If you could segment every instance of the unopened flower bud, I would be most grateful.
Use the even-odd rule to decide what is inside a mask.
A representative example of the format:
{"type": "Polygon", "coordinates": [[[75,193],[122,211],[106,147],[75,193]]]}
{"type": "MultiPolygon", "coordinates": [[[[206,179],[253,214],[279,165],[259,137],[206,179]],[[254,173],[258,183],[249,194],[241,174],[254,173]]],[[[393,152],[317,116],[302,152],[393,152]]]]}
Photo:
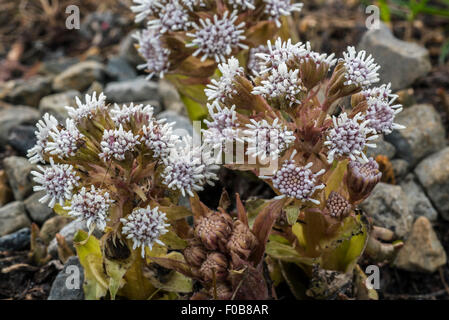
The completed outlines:
{"type": "Polygon", "coordinates": [[[218,300],[230,300],[232,297],[232,288],[227,283],[223,282],[220,282],[216,284],[216,292],[214,287],[210,287],[209,292],[210,296],[215,297],[215,294],[218,300]]]}
{"type": "Polygon", "coordinates": [[[197,267],[200,267],[206,258],[207,256],[207,252],[203,245],[198,241],[193,241],[189,246],[185,248],[183,253],[185,259],[189,265],[197,267]]]}
{"type": "Polygon", "coordinates": [[[242,259],[246,260],[250,257],[251,252],[257,244],[257,239],[247,226],[239,220],[234,222],[234,229],[232,234],[227,244],[227,247],[230,253],[238,255],[242,259]]]}
{"type": "Polygon", "coordinates": [[[348,165],[348,170],[346,176],[346,183],[349,191],[351,203],[359,202],[363,200],[370,194],[373,189],[381,179],[382,175],[383,174],[379,171],[379,167],[376,161],[371,158],[370,157],[368,163],[362,164],[356,161],[351,161],[348,165]]]}
{"type": "Polygon", "coordinates": [[[224,213],[217,212],[205,217],[199,218],[196,224],[195,229],[195,236],[200,239],[203,245],[209,250],[219,250],[225,252],[226,248],[226,244],[232,231],[232,220],[230,216],[224,213]]]}
{"type": "Polygon", "coordinates": [[[226,278],[228,274],[228,262],[226,256],[218,252],[213,252],[207,255],[207,259],[203,263],[199,271],[201,275],[205,281],[213,281],[215,273],[215,280],[222,280],[226,278]]]}
{"type": "Polygon", "coordinates": [[[332,191],[329,196],[326,205],[326,207],[329,213],[329,215],[340,220],[341,220],[348,216],[351,210],[351,206],[349,202],[341,195],[338,192],[332,191]]]}

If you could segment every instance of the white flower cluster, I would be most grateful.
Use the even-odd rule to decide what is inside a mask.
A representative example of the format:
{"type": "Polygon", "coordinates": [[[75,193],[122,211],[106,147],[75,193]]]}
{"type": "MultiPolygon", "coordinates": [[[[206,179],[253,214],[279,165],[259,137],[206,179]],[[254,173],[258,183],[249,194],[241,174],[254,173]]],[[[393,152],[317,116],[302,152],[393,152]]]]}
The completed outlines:
{"type": "Polygon", "coordinates": [[[291,3],[291,0],[263,0],[265,6],[264,13],[268,15],[270,20],[275,21],[277,27],[281,26],[280,18],[283,16],[289,16],[293,11],[300,12],[303,7],[303,3],[291,3]]]}
{"type": "Polygon", "coordinates": [[[175,143],[178,139],[178,137],[172,133],[173,129],[173,123],[165,123],[165,119],[160,120],[152,120],[142,127],[143,135],[141,141],[145,143],[145,145],[153,151],[153,157],[159,157],[164,159],[170,154],[171,150],[175,147],[175,143]]]}
{"type": "Polygon", "coordinates": [[[377,72],[381,67],[374,62],[374,58],[370,55],[366,58],[366,51],[362,50],[362,51],[357,52],[354,47],[348,47],[346,52],[343,53],[344,59],[343,59],[345,68],[346,70],[345,74],[346,80],[345,85],[349,85],[353,84],[363,88],[367,88],[371,85],[379,81],[379,76],[377,72]]]}
{"type": "Polygon", "coordinates": [[[52,155],[56,155],[60,158],[74,156],[78,148],[78,142],[84,137],[77,128],[73,119],[66,119],[66,124],[65,128],[60,130],[56,127],[54,127],[50,130],[49,134],[53,141],[49,141],[45,150],[47,152],[52,155]]]}
{"type": "Polygon", "coordinates": [[[136,4],[132,6],[131,7],[132,12],[136,13],[135,22],[138,23],[142,22],[144,20],[149,16],[151,16],[155,14],[158,10],[158,6],[156,5],[161,1],[159,0],[134,0],[132,1],[136,4]]]}
{"type": "Polygon", "coordinates": [[[115,201],[110,198],[109,193],[103,190],[95,188],[92,184],[90,190],[83,187],[81,189],[78,193],[74,194],[70,202],[70,205],[63,209],[68,210],[68,214],[77,218],[81,221],[86,221],[88,229],[92,230],[96,227],[103,232],[105,228],[110,205],[115,201]]]}
{"type": "Polygon", "coordinates": [[[30,173],[34,176],[33,180],[39,184],[33,187],[33,191],[45,191],[46,194],[39,200],[42,203],[48,203],[49,207],[53,208],[56,203],[58,203],[62,206],[66,200],[71,199],[73,189],[78,186],[80,177],[76,175],[76,173],[72,165],[66,164],[55,164],[52,157],[50,159],[50,167],[43,167],[38,164],[38,168],[43,172],[33,171],[30,173]]]}
{"type": "Polygon", "coordinates": [[[234,83],[236,75],[244,76],[244,68],[239,66],[239,62],[236,58],[232,57],[225,63],[219,64],[218,67],[222,75],[218,80],[212,79],[211,82],[204,91],[208,99],[219,102],[224,102],[226,98],[230,98],[237,93],[234,83]]]}
{"type": "Polygon", "coordinates": [[[291,38],[284,42],[281,38],[277,38],[273,47],[271,41],[267,41],[267,45],[266,49],[262,50],[254,55],[261,60],[259,69],[261,69],[260,74],[267,72],[274,68],[275,69],[280,65],[287,62],[292,59],[304,50],[304,46],[300,43],[292,44],[291,38]]]}
{"type": "Polygon", "coordinates": [[[45,150],[47,146],[48,140],[50,136],[50,131],[57,128],[58,124],[57,119],[53,116],[45,112],[43,119],[39,120],[36,126],[38,130],[34,132],[37,140],[36,145],[29,149],[27,153],[27,158],[28,156],[30,162],[34,164],[39,162],[44,163],[44,158],[43,158],[45,150]]]}
{"type": "Polygon", "coordinates": [[[83,104],[80,99],[76,97],[77,108],[72,107],[70,106],[66,106],[69,115],[76,123],[85,118],[91,119],[93,115],[99,111],[103,111],[107,109],[106,104],[106,96],[102,93],[96,98],[96,91],[91,96],[87,94],[85,96],[85,103],[83,104]]]}
{"type": "Polygon", "coordinates": [[[277,159],[283,151],[287,149],[289,145],[295,141],[295,137],[293,132],[288,130],[286,126],[283,126],[281,122],[276,118],[271,125],[264,119],[260,121],[251,120],[251,124],[245,125],[248,129],[244,131],[245,139],[248,143],[247,154],[253,157],[260,157],[262,161],[268,158],[273,159],[277,159]]]}
{"type": "Polygon", "coordinates": [[[148,23],[149,28],[152,28],[161,33],[165,33],[169,31],[178,31],[187,30],[190,24],[188,11],[176,0],[172,0],[167,3],[158,3],[155,5],[159,7],[158,17],[160,18],[150,20],[148,23]]]}
{"type": "Polygon", "coordinates": [[[164,246],[164,243],[158,239],[168,231],[169,224],[165,223],[167,219],[165,213],[161,212],[158,207],[151,208],[149,205],[145,208],[138,208],[133,210],[126,218],[122,218],[121,221],[123,224],[122,233],[128,236],[126,238],[133,240],[133,250],[141,246],[141,254],[143,258],[145,255],[145,247],[149,247],[151,251],[153,244],[156,243],[164,246]]]}
{"type": "Polygon", "coordinates": [[[214,15],[213,20],[209,19],[200,19],[199,24],[192,23],[195,33],[190,32],[186,34],[193,39],[191,42],[186,44],[186,47],[197,47],[196,51],[194,51],[193,56],[202,55],[201,62],[209,58],[213,58],[217,63],[221,61],[224,62],[226,56],[229,56],[234,48],[248,49],[248,46],[242,43],[241,41],[247,38],[243,35],[245,23],[243,22],[235,24],[238,17],[235,10],[230,16],[227,10],[221,18],[217,15],[214,15]]]}
{"type": "Polygon", "coordinates": [[[113,109],[110,110],[110,114],[111,118],[117,125],[122,124],[128,123],[132,121],[139,123],[146,123],[150,121],[153,117],[154,109],[151,105],[145,105],[141,104],[135,105],[131,102],[129,106],[125,105],[120,106],[115,104],[113,109]]]}
{"type": "Polygon", "coordinates": [[[205,0],[181,0],[182,4],[186,6],[190,11],[194,11],[195,7],[205,7],[206,5],[207,4],[203,1],[205,0]]]}
{"type": "Polygon", "coordinates": [[[249,9],[253,10],[256,9],[255,4],[255,0],[227,0],[227,3],[235,9],[246,10],[244,9],[249,9]]]}
{"type": "Polygon", "coordinates": [[[208,104],[209,115],[210,115],[212,121],[203,120],[209,129],[202,129],[204,145],[211,145],[214,149],[225,147],[227,142],[234,143],[235,140],[239,138],[239,132],[238,128],[239,124],[237,120],[237,114],[234,106],[230,108],[226,107],[222,107],[217,103],[212,104],[208,104]]]}
{"type": "Polygon", "coordinates": [[[249,55],[247,65],[248,71],[249,69],[251,73],[255,75],[261,74],[262,70],[264,70],[264,65],[263,61],[259,56],[262,54],[267,54],[270,52],[268,48],[268,46],[262,45],[259,46],[254,48],[250,48],[249,55]]]}
{"type": "Polygon", "coordinates": [[[297,50],[296,55],[296,57],[300,60],[298,61],[305,62],[312,61],[316,64],[317,68],[321,66],[322,64],[326,64],[329,68],[333,67],[337,62],[337,59],[334,59],[335,55],[333,53],[328,56],[327,54],[323,54],[312,50],[310,42],[306,42],[305,47],[304,46],[297,50]]]}
{"type": "Polygon", "coordinates": [[[104,130],[103,137],[101,143],[101,152],[98,156],[105,161],[109,161],[113,158],[120,161],[125,159],[126,152],[132,151],[137,144],[140,144],[138,135],[134,135],[131,131],[125,131],[123,127],[121,123],[119,129],[109,130],[104,130]]]}

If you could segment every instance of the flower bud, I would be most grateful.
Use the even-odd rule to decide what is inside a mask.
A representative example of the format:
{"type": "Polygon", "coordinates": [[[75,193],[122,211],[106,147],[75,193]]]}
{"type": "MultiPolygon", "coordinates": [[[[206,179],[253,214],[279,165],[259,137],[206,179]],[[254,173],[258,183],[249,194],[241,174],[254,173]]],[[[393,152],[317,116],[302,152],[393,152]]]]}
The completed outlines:
{"type": "Polygon", "coordinates": [[[348,216],[351,210],[351,206],[349,202],[341,195],[338,192],[332,191],[329,196],[326,205],[329,215],[340,220],[344,220],[343,219],[348,216]]]}
{"type": "Polygon", "coordinates": [[[239,220],[234,222],[234,229],[232,234],[227,244],[227,247],[231,255],[234,254],[238,255],[242,259],[246,260],[250,257],[251,252],[257,244],[257,239],[254,235],[244,223],[239,220]]]}
{"type": "Polygon", "coordinates": [[[215,297],[215,293],[218,300],[230,300],[232,297],[232,288],[227,283],[223,282],[220,282],[216,284],[216,293],[213,286],[209,290],[209,292],[210,296],[215,297]]]}
{"type": "Polygon", "coordinates": [[[213,252],[208,255],[206,259],[202,264],[200,270],[200,274],[205,281],[212,281],[214,278],[214,272],[215,274],[215,280],[222,280],[226,278],[228,274],[228,262],[226,256],[218,252],[213,252]]]}
{"type": "Polygon", "coordinates": [[[350,196],[350,202],[353,203],[359,202],[367,198],[373,189],[377,184],[381,180],[382,174],[379,170],[379,167],[376,161],[371,158],[370,157],[368,163],[362,164],[356,161],[351,161],[348,165],[348,170],[346,176],[346,182],[350,196]]]}
{"type": "Polygon", "coordinates": [[[185,248],[183,253],[185,259],[189,265],[196,267],[200,267],[206,258],[207,256],[207,252],[203,245],[202,245],[200,241],[196,240],[197,241],[192,241],[192,242],[189,246],[185,248]]]}
{"type": "Polygon", "coordinates": [[[209,250],[219,250],[226,253],[226,244],[230,235],[232,231],[232,219],[228,214],[216,212],[206,217],[199,218],[196,224],[194,232],[196,237],[200,239],[203,245],[209,250]]]}

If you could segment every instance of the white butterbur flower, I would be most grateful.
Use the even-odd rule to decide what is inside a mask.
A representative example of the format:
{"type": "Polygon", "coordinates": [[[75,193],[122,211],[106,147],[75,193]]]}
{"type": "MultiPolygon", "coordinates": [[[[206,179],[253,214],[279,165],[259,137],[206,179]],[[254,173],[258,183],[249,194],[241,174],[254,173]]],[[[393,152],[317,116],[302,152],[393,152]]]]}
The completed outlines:
{"type": "Polygon", "coordinates": [[[332,54],[328,56],[327,54],[323,54],[313,51],[312,52],[310,41],[305,44],[304,50],[298,50],[295,55],[302,62],[307,62],[311,60],[312,61],[316,64],[317,68],[318,68],[323,64],[327,64],[329,68],[333,67],[336,63],[338,59],[334,59],[335,55],[336,54],[332,54]]]}
{"type": "Polygon", "coordinates": [[[164,178],[163,183],[173,190],[179,190],[184,197],[187,194],[193,197],[194,196],[193,192],[203,190],[203,185],[206,183],[213,185],[213,180],[217,180],[217,176],[211,171],[212,167],[209,162],[210,158],[203,159],[202,148],[198,146],[192,146],[192,137],[184,137],[180,146],[172,150],[172,151],[166,163],[166,167],[162,175],[164,178]]]}
{"type": "Polygon", "coordinates": [[[111,130],[104,130],[103,137],[101,143],[101,152],[98,156],[105,161],[109,161],[113,158],[117,160],[124,160],[127,151],[132,151],[137,144],[140,144],[139,140],[139,136],[135,135],[130,131],[125,131],[120,123],[119,129],[111,130]]]}
{"type": "Polygon", "coordinates": [[[232,57],[225,63],[219,64],[218,67],[222,75],[218,81],[214,79],[211,80],[211,84],[208,84],[206,89],[204,91],[208,99],[209,100],[213,100],[221,102],[225,102],[225,98],[231,98],[233,94],[237,94],[237,90],[235,89],[234,82],[237,75],[243,76],[244,72],[244,68],[239,66],[239,62],[236,58],[232,57]]]}
{"type": "Polygon", "coordinates": [[[237,19],[237,13],[235,10],[229,17],[229,13],[227,10],[221,19],[215,14],[213,20],[207,18],[206,20],[200,19],[200,25],[194,23],[192,24],[195,30],[195,33],[187,33],[187,35],[194,39],[189,43],[185,45],[188,47],[197,47],[197,50],[192,54],[195,56],[202,55],[201,61],[211,58],[215,59],[216,62],[225,61],[225,57],[230,55],[235,48],[248,49],[248,46],[240,42],[247,38],[243,35],[245,23],[243,21],[237,25],[235,23],[237,19]]]}
{"type": "Polygon", "coordinates": [[[49,207],[53,208],[56,202],[62,206],[66,200],[71,199],[73,189],[78,186],[80,177],[76,175],[75,170],[72,165],[66,164],[55,164],[52,157],[50,159],[50,167],[43,167],[38,164],[38,168],[43,172],[32,171],[31,173],[34,177],[33,180],[40,185],[33,186],[33,191],[45,191],[45,196],[38,200],[42,203],[48,203],[49,207]]]}
{"type": "Polygon", "coordinates": [[[51,130],[57,128],[58,122],[56,118],[48,113],[44,113],[43,119],[39,120],[36,126],[38,130],[34,132],[37,139],[36,145],[32,148],[28,150],[27,155],[30,162],[34,164],[40,162],[44,163],[44,158],[43,158],[45,150],[46,149],[51,130]]]}
{"type": "Polygon", "coordinates": [[[123,105],[120,107],[119,105],[115,104],[113,109],[110,110],[111,118],[117,125],[127,123],[125,122],[130,122],[133,120],[140,123],[146,123],[151,120],[153,116],[154,108],[150,105],[145,105],[141,104],[135,105],[131,102],[130,105],[123,105]]]}
{"type": "Polygon", "coordinates": [[[267,79],[261,81],[261,85],[254,87],[252,94],[261,95],[267,99],[280,98],[287,100],[290,106],[296,103],[301,103],[297,96],[304,90],[301,80],[298,76],[299,69],[293,70],[288,70],[287,66],[284,62],[279,65],[278,69],[272,69],[267,79]]]}
{"type": "Polygon", "coordinates": [[[265,4],[265,8],[264,12],[269,16],[269,19],[275,21],[277,27],[280,28],[281,24],[280,20],[281,16],[287,16],[291,15],[291,13],[295,11],[299,12],[302,10],[303,4],[301,3],[291,3],[291,0],[263,0],[264,4],[265,4]]]}
{"type": "Polygon", "coordinates": [[[194,11],[194,8],[197,7],[205,7],[206,5],[207,4],[203,1],[205,0],[181,0],[181,3],[185,5],[190,11],[194,11]]]}
{"type": "Polygon", "coordinates": [[[255,0],[227,0],[228,4],[232,6],[234,9],[238,9],[242,10],[249,9],[254,10],[255,8],[255,0]]]}
{"type": "Polygon", "coordinates": [[[261,60],[260,74],[264,73],[272,69],[276,69],[283,63],[287,63],[288,61],[296,56],[303,54],[305,52],[304,45],[301,43],[292,44],[291,38],[284,42],[280,37],[274,42],[273,46],[270,41],[267,41],[267,48],[261,52],[256,53],[255,56],[261,60]]]}
{"type": "Polygon", "coordinates": [[[269,54],[269,51],[268,46],[262,45],[259,46],[254,48],[250,48],[247,66],[248,70],[250,70],[254,75],[258,75],[261,71],[265,69],[264,65],[264,61],[260,56],[260,55],[269,54]]]}
{"type": "Polygon", "coordinates": [[[282,125],[276,118],[272,124],[270,124],[264,119],[258,122],[251,118],[251,124],[246,125],[248,129],[244,131],[246,141],[248,142],[247,154],[253,157],[259,157],[264,161],[266,158],[277,159],[281,153],[287,149],[290,144],[294,142],[295,138],[294,133],[288,130],[287,127],[282,125]]]}
{"type": "Polygon", "coordinates": [[[78,193],[73,195],[69,206],[63,208],[68,211],[68,214],[79,219],[79,221],[85,221],[89,230],[93,230],[96,226],[102,232],[105,228],[110,206],[115,200],[110,199],[109,193],[101,189],[97,189],[92,185],[90,190],[83,187],[78,193]]]}
{"type": "MultiPolygon", "coordinates": [[[[282,166],[275,174],[272,178],[273,187],[277,189],[283,195],[277,198],[289,197],[305,201],[309,201],[319,205],[319,201],[311,198],[316,190],[320,190],[324,188],[325,184],[318,184],[318,177],[326,171],[323,169],[316,173],[313,173],[311,169],[314,163],[310,162],[305,166],[297,166],[293,158],[297,152],[293,152],[293,153],[289,160],[285,161],[282,166]]],[[[262,178],[268,178],[267,176],[262,178]]]]}
{"type": "Polygon", "coordinates": [[[131,6],[131,11],[135,13],[136,13],[135,22],[138,23],[142,22],[144,20],[149,16],[150,16],[154,15],[157,11],[157,5],[160,0],[134,0],[135,5],[131,6]]]}
{"type": "Polygon", "coordinates": [[[158,15],[159,19],[153,19],[148,22],[148,26],[155,29],[161,33],[165,33],[169,31],[179,31],[186,30],[189,25],[189,16],[187,10],[176,0],[172,0],[167,3],[158,3],[157,5],[160,9],[158,15]]]}
{"type": "Polygon", "coordinates": [[[125,218],[120,219],[123,224],[122,231],[123,234],[133,241],[133,250],[141,246],[141,254],[143,258],[145,255],[145,247],[149,247],[151,249],[155,243],[162,245],[164,245],[164,243],[158,239],[163,235],[167,233],[170,225],[166,223],[167,219],[165,213],[161,212],[158,207],[151,208],[149,205],[145,208],[136,208],[125,218]]]}
{"type": "Polygon", "coordinates": [[[374,58],[370,55],[366,58],[366,51],[362,50],[357,53],[354,47],[348,47],[346,52],[343,53],[344,59],[344,64],[346,71],[345,76],[346,80],[345,85],[349,85],[353,84],[359,87],[366,88],[375,83],[379,81],[379,75],[377,71],[381,68],[374,62],[374,58]]]}
{"type": "Polygon", "coordinates": [[[146,125],[142,126],[143,136],[140,140],[145,143],[145,145],[153,151],[153,156],[156,157],[166,158],[169,154],[171,150],[175,145],[176,140],[178,140],[177,136],[173,134],[173,123],[164,123],[165,119],[156,121],[152,120],[146,125]]]}
{"type": "Polygon", "coordinates": [[[396,115],[402,111],[402,105],[398,104],[393,106],[388,100],[384,100],[379,98],[370,97],[367,101],[368,107],[366,112],[365,119],[369,120],[368,127],[373,129],[379,134],[387,134],[391,133],[395,129],[401,129],[405,128],[404,126],[394,123],[394,119],[396,115]]]}
{"type": "Polygon", "coordinates": [[[379,87],[375,87],[366,89],[362,91],[362,93],[367,99],[370,98],[376,98],[390,103],[391,105],[398,97],[398,95],[393,94],[391,88],[391,83],[387,83],[389,84],[384,84],[379,87]]]}
{"type": "Polygon", "coordinates": [[[349,156],[353,160],[358,160],[362,162],[367,162],[368,160],[364,152],[364,148],[367,147],[375,148],[377,145],[369,143],[371,140],[375,140],[377,137],[374,130],[368,127],[369,120],[364,119],[361,113],[359,113],[352,119],[348,117],[346,113],[342,113],[339,117],[333,117],[333,121],[334,127],[330,130],[324,143],[329,148],[328,157],[328,162],[332,163],[335,158],[342,156],[349,156]],[[374,135],[367,136],[372,133],[374,135]]]}
{"type": "Polygon", "coordinates": [[[203,136],[203,140],[206,145],[210,145],[216,148],[221,148],[222,146],[226,146],[227,142],[233,143],[238,138],[239,132],[237,127],[239,126],[237,119],[237,114],[235,110],[235,106],[230,107],[232,108],[224,107],[223,108],[217,103],[212,104],[208,104],[209,114],[212,121],[204,120],[204,121],[208,128],[207,130],[202,130],[203,136]]]}
{"type": "Polygon", "coordinates": [[[47,148],[44,150],[52,155],[56,155],[61,158],[67,158],[65,157],[75,156],[76,152],[78,148],[78,143],[85,135],[81,134],[77,128],[73,119],[67,119],[65,128],[60,130],[55,126],[49,133],[53,141],[49,142],[47,148]]]}
{"type": "Polygon", "coordinates": [[[149,74],[146,79],[151,79],[154,75],[158,75],[161,79],[169,70],[170,64],[169,58],[170,54],[170,50],[164,47],[160,38],[160,34],[156,30],[152,29],[145,29],[133,35],[133,36],[138,42],[138,53],[145,59],[145,63],[137,66],[138,69],[144,69],[148,70],[149,74]]]}
{"type": "Polygon", "coordinates": [[[88,118],[88,119],[92,118],[95,113],[99,111],[103,111],[106,110],[106,96],[102,93],[96,98],[96,91],[91,96],[86,93],[85,99],[85,103],[82,103],[80,99],[77,96],[76,99],[77,109],[70,106],[66,106],[66,108],[70,117],[77,122],[84,118],[88,118]]]}

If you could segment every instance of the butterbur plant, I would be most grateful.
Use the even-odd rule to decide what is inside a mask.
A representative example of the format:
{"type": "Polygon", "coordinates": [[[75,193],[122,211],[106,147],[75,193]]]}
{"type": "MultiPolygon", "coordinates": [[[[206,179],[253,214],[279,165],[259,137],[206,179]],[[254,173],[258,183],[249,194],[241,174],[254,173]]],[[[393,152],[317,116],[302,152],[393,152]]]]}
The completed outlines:
{"type": "Polygon", "coordinates": [[[203,90],[205,85],[209,83],[211,77],[218,72],[217,65],[231,56],[238,56],[248,67],[251,60],[250,49],[258,47],[281,33],[289,33],[286,27],[286,20],[292,13],[301,11],[303,5],[292,0],[185,0],[165,0],[161,1],[147,0],[135,0],[130,9],[136,14],[135,19],[137,23],[146,22],[146,27],[134,35],[137,41],[137,50],[145,62],[137,67],[146,70],[149,78],[156,76],[167,79],[176,86],[187,108],[190,117],[194,120],[202,119],[207,116],[206,101],[203,90]]]}
{"type": "Polygon", "coordinates": [[[245,74],[237,59],[232,57],[219,66],[223,76],[213,79],[206,92],[209,102],[210,119],[206,123],[209,128],[203,130],[204,142],[210,145],[219,159],[226,153],[225,165],[233,169],[251,171],[272,187],[277,196],[260,207],[276,202],[281,204],[278,220],[266,248],[268,255],[276,261],[295,262],[307,275],[312,276],[312,266],[317,265],[326,270],[351,272],[367,241],[369,225],[356,206],[367,198],[382,176],[374,159],[366,157],[366,149],[375,147],[375,139],[402,127],[394,122],[395,115],[402,110],[401,106],[394,103],[397,97],[391,93],[390,85],[375,86],[379,80],[378,73],[379,67],[371,56],[364,51],[358,52],[350,46],[340,59],[313,51],[309,43],[294,43],[290,40],[284,41],[279,38],[274,43],[268,42],[266,47],[255,54],[253,64],[257,66],[251,75],[245,74]],[[344,105],[345,97],[349,97],[350,105],[344,105]]]}
{"type": "MultiPolygon", "coordinates": [[[[185,243],[177,234],[186,227],[185,217],[189,214],[185,208],[178,206],[179,197],[202,189],[204,184],[213,182],[216,178],[209,165],[197,159],[200,147],[193,147],[191,139],[182,139],[172,133],[172,124],[153,118],[153,107],[146,105],[107,105],[104,94],[86,95],[84,103],[77,97],[77,107],[67,107],[70,116],[62,126],[53,116],[46,114],[38,124],[36,134],[37,144],[27,152],[31,163],[40,163],[37,171],[33,171],[36,191],[43,191],[44,195],[40,200],[60,214],[72,217],[85,222],[89,232],[79,231],[74,240],[78,256],[85,271],[85,293],[87,299],[112,298],[118,296],[136,299],[146,299],[152,296],[161,285],[150,276],[144,277],[146,258],[153,253],[171,249],[184,249],[185,243]],[[92,234],[95,229],[104,233],[101,239],[96,239],[92,234]]],[[[187,285],[179,290],[186,291],[191,283],[187,281],[187,285]]]]}

